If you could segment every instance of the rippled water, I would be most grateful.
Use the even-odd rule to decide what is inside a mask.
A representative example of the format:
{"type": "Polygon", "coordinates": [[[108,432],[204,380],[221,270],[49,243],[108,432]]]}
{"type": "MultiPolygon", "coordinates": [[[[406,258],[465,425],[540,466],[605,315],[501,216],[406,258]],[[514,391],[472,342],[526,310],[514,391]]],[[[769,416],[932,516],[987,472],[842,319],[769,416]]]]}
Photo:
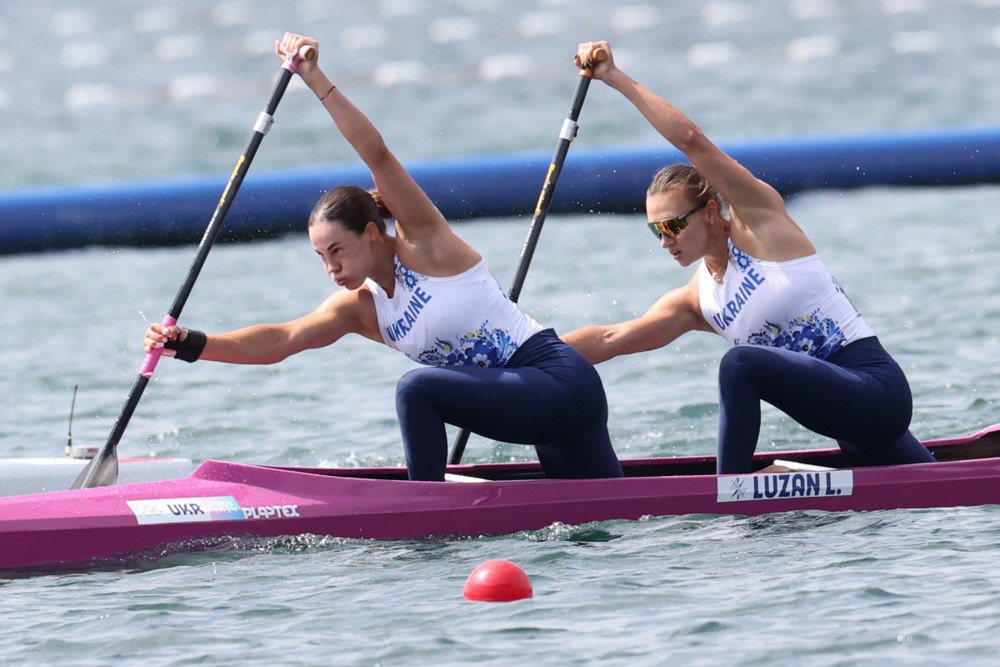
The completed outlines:
{"type": "MultiPolygon", "coordinates": [[[[101,664],[124,660],[152,665],[221,662],[408,664],[523,661],[631,663],[992,664],[997,651],[999,509],[988,507],[834,515],[810,512],[755,518],[688,516],[548,529],[503,537],[382,543],[310,537],[206,544],[200,554],[173,554],[144,565],[0,580],[0,661],[101,664]],[[533,577],[535,599],[505,605],[463,603],[461,585],[474,565],[495,556],[515,560],[533,577]]],[[[275,72],[260,43],[288,27],[309,27],[342,50],[338,75],[404,158],[551,148],[573,85],[565,60],[578,39],[610,34],[635,76],[675,98],[712,134],[734,137],[996,123],[1000,12],[996,2],[675,2],[669,12],[652,3],[508,3],[398,1],[315,3],[183,2],[164,4],[38,2],[0,8],[0,110],[6,120],[0,180],[11,187],[229,170],[275,72]],[[53,45],[24,76],[26,39],[53,45]]],[[[801,195],[789,208],[910,378],[915,400],[914,431],[920,438],[961,434],[1000,420],[1000,384],[1000,187],[878,189],[801,195]]],[[[0,258],[0,456],[57,455],[64,442],[71,387],[80,384],[74,433],[77,442],[103,443],[136,372],[145,322],[161,318],[187,268],[193,249],[94,249],[0,258]]],[[[120,445],[123,456],[152,454],[300,465],[394,465],[403,462],[392,398],[395,382],[411,362],[356,338],[269,368],[163,362],[120,445]]],[[[520,302],[535,318],[560,330],[633,316],[689,276],[652,243],[637,216],[555,217],[548,222],[520,302]]],[[[665,350],[602,364],[616,448],[626,457],[712,452],[717,418],[715,368],[726,344],[709,334],[693,334],[665,350]]],[[[210,331],[296,316],[313,308],[331,288],[303,235],[271,242],[215,248],[183,317],[210,331]]],[[[291,95],[258,158],[262,168],[351,159],[307,95],[291,95]]],[[[592,145],[654,140],[636,114],[606,90],[592,89],[579,142],[592,145]]],[[[485,255],[502,285],[509,284],[527,226],[527,219],[471,221],[456,230],[485,255]]],[[[768,409],[760,449],[827,444],[768,409]]],[[[472,439],[466,461],[527,459],[527,449],[472,439]]]]}
{"type": "Polygon", "coordinates": [[[990,664],[995,658],[997,633],[995,554],[1000,535],[995,507],[970,509],[844,514],[803,513],[754,519],[694,516],[571,528],[562,526],[507,537],[466,540],[376,543],[310,538],[236,544],[224,552],[168,558],[146,568],[6,581],[0,605],[7,629],[0,639],[0,649],[7,660],[44,659],[96,665],[127,657],[152,665],[237,662],[405,664],[462,663],[510,664],[532,659],[558,663],[663,664],[769,664],[808,661],[814,664],[990,664]],[[536,597],[528,601],[494,605],[463,602],[458,595],[466,575],[477,563],[500,554],[517,561],[532,575],[536,597]]]}
{"type": "MultiPolygon", "coordinates": [[[[1000,8],[995,0],[758,0],[752,3],[729,0],[607,3],[594,0],[360,0],[273,2],[258,0],[174,0],[169,3],[34,1],[0,6],[0,112],[5,116],[0,182],[9,187],[150,177],[208,171],[229,174],[276,75],[272,41],[287,29],[312,33],[321,40],[321,60],[332,78],[372,117],[402,159],[547,149],[553,145],[574,86],[571,59],[580,40],[607,38],[614,44],[617,62],[637,79],[674,100],[714,137],[739,138],[996,124],[1000,95],[996,72],[1000,63],[1000,8]],[[31,44],[46,44],[42,54],[30,51],[31,44]]],[[[331,133],[328,118],[305,87],[295,82],[279,111],[275,128],[255,161],[255,170],[355,160],[348,146],[331,133]]],[[[603,90],[593,92],[582,117],[581,143],[588,146],[653,141],[657,136],[624,101],[603,90]]]]}

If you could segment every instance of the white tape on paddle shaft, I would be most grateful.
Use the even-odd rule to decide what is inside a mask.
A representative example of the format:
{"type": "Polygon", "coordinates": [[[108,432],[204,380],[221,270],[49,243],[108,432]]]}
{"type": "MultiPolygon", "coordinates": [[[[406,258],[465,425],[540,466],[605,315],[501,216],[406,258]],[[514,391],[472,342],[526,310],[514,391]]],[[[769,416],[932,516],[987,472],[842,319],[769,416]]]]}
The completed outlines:
{"type": "Polygon", "coordinates": [[[568,118],[566,118],[563,124],[559,135],[561,139],[565,139],[572,142],[576,137],[579,125],[575,122],[568,118]]]}
{"type": "Polygon", "coordinates": [[[273,116],[262,110],[254,126],[254,131],[259,132],[264,135],[268,134],[269,131],[274,122],[273,116]]]}

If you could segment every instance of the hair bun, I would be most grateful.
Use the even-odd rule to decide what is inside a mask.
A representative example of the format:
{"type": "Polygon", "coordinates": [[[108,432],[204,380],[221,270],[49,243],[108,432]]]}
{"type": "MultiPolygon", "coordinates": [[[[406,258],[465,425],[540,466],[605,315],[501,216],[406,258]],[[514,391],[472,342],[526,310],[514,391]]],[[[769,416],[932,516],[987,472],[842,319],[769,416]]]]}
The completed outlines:
{"type": "Polygon", "coordinates": [[[384,219],[393,219],[394,217],[392,213],[385,204],[381,194],[377,189],[373,189],[368,191],[374,201],[380,213],[384,219]]]}

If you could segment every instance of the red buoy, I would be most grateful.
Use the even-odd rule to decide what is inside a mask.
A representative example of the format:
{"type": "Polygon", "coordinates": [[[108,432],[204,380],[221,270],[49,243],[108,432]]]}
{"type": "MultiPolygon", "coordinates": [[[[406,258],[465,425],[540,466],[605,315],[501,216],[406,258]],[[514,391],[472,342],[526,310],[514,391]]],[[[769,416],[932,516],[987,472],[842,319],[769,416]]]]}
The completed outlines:
{"type": "Polygon", "coordinates": [[[467,579],[463,589],[463,595],[466,599],[476,601],[510,601],[533,597],[533,592],[529,578],[519,566],[507,560],[499,559],[484,561],[472,571],[467,579]]]}

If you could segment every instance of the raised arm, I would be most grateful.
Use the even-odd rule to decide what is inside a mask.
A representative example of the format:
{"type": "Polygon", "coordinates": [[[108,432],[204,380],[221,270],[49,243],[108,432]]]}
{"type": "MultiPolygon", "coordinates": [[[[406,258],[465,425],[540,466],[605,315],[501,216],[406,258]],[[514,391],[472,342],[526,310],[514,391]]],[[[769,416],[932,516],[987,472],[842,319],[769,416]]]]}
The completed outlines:
{"type": "MultiPolygon", "coordinates": [[[[814,251],[802,232],[788,215],[782,197],[773,187],[757,178],[730,156],[717,147],[695,124],[673,105],[629,77],[616,66],[612,54],[607,60],[594,66],[594,77],[603,81],[628,99],[663,137],[683,153],[707,180],[714,185],[731,206],[734,213],[734,241],[748,240],[753,246],[758,242],[779,255],[805,253],[814,251]],[[752,238],[740,239],[744,235],[752,235],[752,238]]],[[[606,41],[580,44],[577,59],[578,65],[594,48],[603,47],[611,55],[611,47],[606,41]]]]}
{"type": "Polygon", "coordinates": [[[610,45],[606,42],[581,44],[577,59],[579,64],[581,55],[599,47],[605,48],[609,55],[605,61],[594,66],[594,76],[625,96],[663,137],[688,157],[691,162],[720,192],[729,203],[742,210],[754,208],[784,209],[782,198],[772,187],[753,176],[749,171],[720,149],[688,118],[674,106],[629,77],[615,64],[610,45]]]}
{"type": "Polygon", "coordinates": [[[397,228],[403,240],[429,254],[432,263],[439,263],[441,253],[472,251],[452,231],[441,213],[387,147],[380,133],[366,116],[336,87],[319,67],[319,47],[316,40],[288,32],[278,47],[279,53],[293,52],[308,44],[317,50],[316,58],[299,64],[298,73],[330,114],[341,133],[368,167],[385,204],[397,222],[397,228]]]}
{"type": "Polygon", "coordinates": [[[695,330],[711,331],[701,314],[697,299],[697,273],[687,285],[670,291],[663,295],[640,317],[613,325],[591,326],[578,329],[562,336],[563,340],[575,348],[590,361],[595,364],[623,355],[648,351],[664,347],[685,333],[695,330]]]}

